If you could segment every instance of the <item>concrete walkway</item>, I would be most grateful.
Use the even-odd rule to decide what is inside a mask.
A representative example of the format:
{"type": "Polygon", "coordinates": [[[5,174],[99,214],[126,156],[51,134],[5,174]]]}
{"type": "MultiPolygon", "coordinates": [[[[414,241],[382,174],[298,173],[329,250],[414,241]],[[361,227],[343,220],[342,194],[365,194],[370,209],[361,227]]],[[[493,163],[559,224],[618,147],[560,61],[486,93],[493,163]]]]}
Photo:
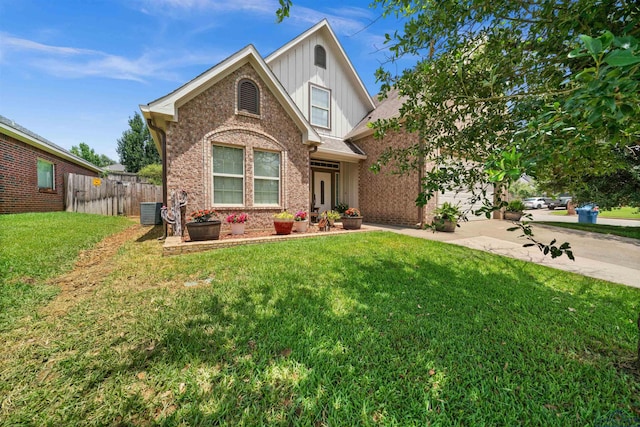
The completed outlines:
{"type": "MultiPolygon", "coordinates": [[[[463,223],[454,233],[447,233],[399,227],[376,225],[378,228],[412,236],[455,244],[527,261],[595,278],[640,288],[640,240],[551,227],[542,225],[534,226],[534,237],[539,241],[548,244],[555,238],[559,244],[569,241],[575,258],[573,262],[565,256],[554,259],[543,255],[537,247],[523,248],[522,245],[527,242],[518,231],[510,232],[506,230],[514,225],[510,222],[501,220],[482,220],[463,223]]],[[[533,213],[534,221],[556,221],[577,222],[577,216],[570,217],[550,215],[548,211],[528,211],[533,213]]],[[[640,221],[628,220],[618,220],[598,218],[598,224],[640,226],[640,221]]]]}

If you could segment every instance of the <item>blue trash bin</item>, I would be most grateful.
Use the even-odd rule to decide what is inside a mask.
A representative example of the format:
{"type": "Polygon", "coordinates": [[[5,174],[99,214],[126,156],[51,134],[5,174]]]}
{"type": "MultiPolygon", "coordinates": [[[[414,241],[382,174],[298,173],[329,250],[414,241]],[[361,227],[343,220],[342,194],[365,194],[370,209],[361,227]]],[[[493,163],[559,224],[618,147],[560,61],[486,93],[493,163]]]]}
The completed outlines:
{"type": "Polygon", "coordinates": [[[585,205],[579,208],[575,208],[578,215],[578,223],[587,223],[596,224],[598,212],[593,205],[585,205]]]}

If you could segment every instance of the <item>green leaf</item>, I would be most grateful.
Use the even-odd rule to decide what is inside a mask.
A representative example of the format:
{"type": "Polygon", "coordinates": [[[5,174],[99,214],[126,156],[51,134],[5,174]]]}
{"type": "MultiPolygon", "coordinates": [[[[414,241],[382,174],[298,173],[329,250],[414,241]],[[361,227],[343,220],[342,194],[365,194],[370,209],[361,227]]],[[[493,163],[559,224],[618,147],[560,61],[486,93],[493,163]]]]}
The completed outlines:
{"type": "Polygon", "coordinates": [[[568,55],[569,58],[579,58],[589,56],[589,54],[585,52],[582,51],[582,49],[578,48],[570,52],[568,55]]]}
{"type": "Polygon", "coordinates": [[[640,56],[635,55],[629,50],[615,50],[606,55],[604,62],[612,66],[621,67],[635,64],[640,63],[640,56]]]}
{"type": "Polygon", "coordinates": [[[613,34],[609,31],[607,30],[599,37],[598,38],[602,45],[602,49],[604,50],[608,49],[612,42],[615,38],[613,34]]]}
{"type": "Polygon", "coordinates": [[[579,37],[584,44],[587,50],[595,60],[602,51],[602,43],[599,39],[595,39],[589,36],[585,35],[580,35],[579,37]]]}

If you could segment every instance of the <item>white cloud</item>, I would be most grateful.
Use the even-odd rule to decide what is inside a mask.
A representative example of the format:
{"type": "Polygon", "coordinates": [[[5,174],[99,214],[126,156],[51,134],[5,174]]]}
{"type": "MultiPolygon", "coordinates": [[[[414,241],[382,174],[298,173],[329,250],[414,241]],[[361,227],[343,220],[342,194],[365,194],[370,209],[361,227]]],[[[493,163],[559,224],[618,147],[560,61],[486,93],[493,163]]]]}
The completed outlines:
{"type": "Polygon", "coordinates": [[[157,79],[175,81],[181,81],[185,78],[178,75],[178,70],[194,65],[205,65],[209,66],[218,62],[228,55],[224,52],[201,52],[194,54],[187,51],[178,55],[174,52],[167,52],[159,50],[147,52],[136,58],[128,58],[124,56],[115,55],[95,50],[61,46],[48,45],[25,39],[17,38],[3,33],[0,40],[3,50],[0,57],[3,62],[9,62],[8,55],[12,56],[11,62],[27,64],[58,77],[74,78],[93,77],[98,77],[122,80],[143,81],[153,78],[157,79]]]}

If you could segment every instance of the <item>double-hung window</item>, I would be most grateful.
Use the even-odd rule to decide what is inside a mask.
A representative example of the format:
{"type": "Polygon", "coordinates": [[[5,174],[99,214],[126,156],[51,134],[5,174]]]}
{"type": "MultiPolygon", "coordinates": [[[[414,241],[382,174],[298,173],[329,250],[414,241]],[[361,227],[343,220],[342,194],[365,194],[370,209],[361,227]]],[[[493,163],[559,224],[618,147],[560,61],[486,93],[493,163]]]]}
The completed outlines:
{"type": "Polygon", "coordinates": [[[330,128],[330,91],[326,89],[312,85],[311,88],[310,107],[311,125],[327,128],[330,128]]]}
{"type": "Polygon", "coordinates": [[[244,197],[244,150],[240,148],[213,145],[212,149],[213,165],[213,200],[215,205],[243,205],[244,197]]]}
{"type": "Polygon", "coordinates": [[[280,153],[275,152],[259,151],[254,151],[254,203],[257,205],[278,205],[280,200],[280,153]]]}
{"type": "Polygon", "coordinates": [[[51,190],[55,190],[55,171],[54,164],[45,160],[39,159],[37,161],[37,180],[39,189],[51,190]]]}

